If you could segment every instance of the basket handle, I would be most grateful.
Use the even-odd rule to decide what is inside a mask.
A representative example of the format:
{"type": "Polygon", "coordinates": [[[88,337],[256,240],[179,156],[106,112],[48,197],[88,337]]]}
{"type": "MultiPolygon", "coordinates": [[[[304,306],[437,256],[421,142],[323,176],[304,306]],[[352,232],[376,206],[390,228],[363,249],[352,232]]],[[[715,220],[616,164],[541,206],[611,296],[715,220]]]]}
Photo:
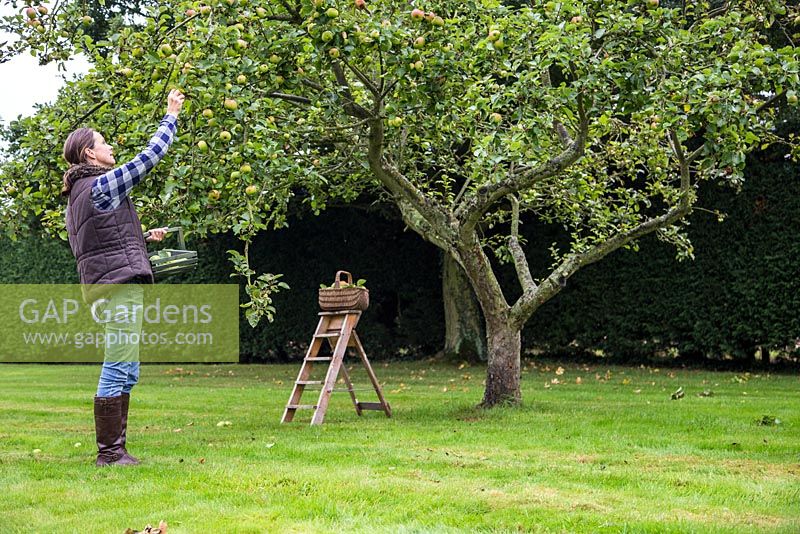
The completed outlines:
{"type": "Polygon", "coordinates": [[[340,284],[341,280],[341,275],[345,275],[346,279],[345,281],[352,287],[352,274],[346,271],[340,270],[335,274],[334,288],[340,288],[340,284]]]}
{"type": "MultiPolygon", "coordinates": [[[[178,232],[178,244],[180,249],[184,249],[186,248],[183,235],[182,227],[178,226],[174,227],[168,227],[166,230],[167,233],[178,232]]],[[[143,234],[143,236],[145,239],[151,235],[151,231],[148,231],[143,234]]]]}

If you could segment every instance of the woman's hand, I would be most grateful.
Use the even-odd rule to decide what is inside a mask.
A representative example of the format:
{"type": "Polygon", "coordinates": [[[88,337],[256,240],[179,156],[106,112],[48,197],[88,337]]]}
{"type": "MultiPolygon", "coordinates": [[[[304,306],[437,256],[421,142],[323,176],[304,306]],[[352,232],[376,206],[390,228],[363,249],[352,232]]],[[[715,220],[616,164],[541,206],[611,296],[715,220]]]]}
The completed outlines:
{"type": "Polygon", "coordinates": [[[169,94],[168,97],[167,113],[175,116],[176,118],[179,114],[182,106],[185,99],[185,95],[184,95],[177,89],[172,89],[169,94]]]}
{"type": "Polygon", "coordinates": [[[158,228],[149,230],[149,235],[146,239],[147,242],[157,242],[162,241],[166,234],[168,229],[167,226],[163,228],[158,228]]]}

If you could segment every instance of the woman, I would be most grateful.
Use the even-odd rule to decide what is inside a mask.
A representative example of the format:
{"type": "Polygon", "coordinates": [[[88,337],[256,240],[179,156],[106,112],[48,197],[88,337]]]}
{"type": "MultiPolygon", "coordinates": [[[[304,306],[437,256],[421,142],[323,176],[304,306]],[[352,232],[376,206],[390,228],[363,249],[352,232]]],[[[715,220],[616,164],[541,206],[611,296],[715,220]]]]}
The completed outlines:
{"type": "MultiPolygon", "coordinates": [[[[90,303],[102,295],[104,305],[109,310],[130,309],[143,303],[143,284],[154,283],[141,225],[128,193],[162,158],[173,141],[177,121],[184,99],[180,91],[172,90],[168,96],[167,112],[146,149],[129,162],[115,168],[113,149],[99,133],[89,128],[79,128],[69,135],[64,146],[64,157],[71,166],[65,173],[62,194],[68,197],[66,223],[70,246],[76,259],[84,297],[90,303]]],[[[98,453],[96,465],[135,465],[140,462],[126,451],[126,442],[128,409],[131,390],[139,379],[138,343],[106,342],[104,361],[94,402],[94,412],[98,453]]],[[[106,340],[131,338],[119,334],[136,334],[137,342],[142,327],[141,314],[134,314],[135,320],[129,321],[118,313],[106,325],[106,340]]],[[[160,241],[165,236],[166,228],[152,230],[148,241],[160,241]]]]}

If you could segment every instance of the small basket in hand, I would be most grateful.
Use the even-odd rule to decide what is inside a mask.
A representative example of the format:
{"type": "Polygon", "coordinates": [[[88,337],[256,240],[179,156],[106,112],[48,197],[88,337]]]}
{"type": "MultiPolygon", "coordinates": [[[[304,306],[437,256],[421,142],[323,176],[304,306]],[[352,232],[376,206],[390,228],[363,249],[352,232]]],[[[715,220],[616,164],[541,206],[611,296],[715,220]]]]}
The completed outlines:
{"type": "Polygon", "coordinates": [[[333,287],[319,289],[319,306],[324,311],[365,310],[369,304],[369,291],[364,287],[359,287],[353,286],[352,277],[350,273],[345,271],[338,271],[335,276],[333,287]]]}
{"type": "MultiPolygon", "coordinates": [[[[178,245],[179,249],[163,249],[149,255],[151,266],[155,280],[162,280],[170,276],[193,271],[196,268],[198,260],[196,251],[186,250],[182,229],[181,227],[171,227],[166,229],[168,233],[177,232],[178,245]]],[[[150,231],[144,234],[145,238],[149,237],[150,231]]]]}

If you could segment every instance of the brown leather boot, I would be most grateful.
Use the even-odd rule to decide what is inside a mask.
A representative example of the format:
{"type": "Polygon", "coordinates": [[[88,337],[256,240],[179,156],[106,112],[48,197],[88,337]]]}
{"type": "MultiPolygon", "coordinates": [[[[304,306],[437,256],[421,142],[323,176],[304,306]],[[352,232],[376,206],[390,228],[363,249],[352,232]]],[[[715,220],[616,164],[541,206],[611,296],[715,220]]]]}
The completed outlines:
{"type": "Polygon", "coordinates": [[[121,397],[121,428],[120,437],[117,444],[121,446],[124,455],[131,461],[133,465],[137,465],[141,462],[129,453],[126,448],[127,423],[130,398],[130,394],[126,393],[122,393],[121,397]]]}
{"type": "Polygon", "coordinates": [[[124,451],[119,443],[121,428],[121,397],[100,397],[94,396],[94,413],[98,454],[96,461],[96,466],[118,465],[136,465],[125,456],[124,451]]]}

